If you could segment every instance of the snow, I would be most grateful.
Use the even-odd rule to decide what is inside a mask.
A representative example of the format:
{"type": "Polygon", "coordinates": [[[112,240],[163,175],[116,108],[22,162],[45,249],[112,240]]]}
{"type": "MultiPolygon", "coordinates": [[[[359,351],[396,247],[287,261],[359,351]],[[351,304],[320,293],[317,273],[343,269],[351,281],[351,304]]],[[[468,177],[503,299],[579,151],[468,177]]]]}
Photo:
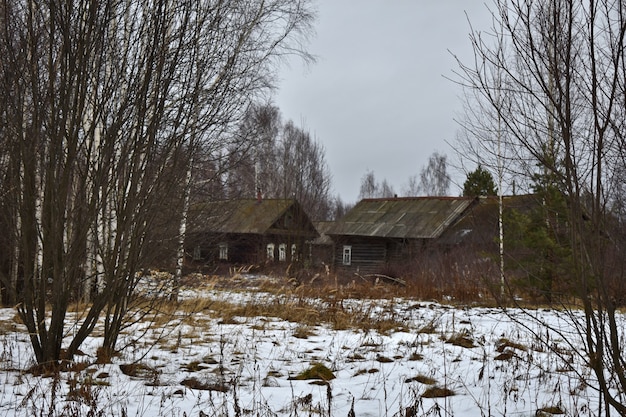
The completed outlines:
{"type": "MultiPolygon", "coordinates": [[[[93,411],[102,411],[106,415],[148,416],[192,416],[215,415],[294,416],[299,415],[348,416],[352,407],[356,416],[411,416],[415,415],[462,416],[536,416],[539,409],[556,406],[568,415],[596,415],[601,411],[592,373],[585,365],[585,354],[574,325],[583,316],[555,310],[540,309],[527,312],[521,310],[456,306],[398,298],[388,300],[343,300],[342,310],[351,314],[367,312],[377,319],[392,319],[400,324],[395,330],[380,332],[376,328],[336,329],[329,323],[308,326],[271,317],[237,317],[226,323],[207,310],[175,319],[157,326],[144,322],[135,324],[124,332],[118,346],[128,346],[108,364],[95,364],[95,353],[102,340],[101,330],[97,329],[81,348],[85,355],[76,357],[75,371],[62,372],[58,378],[39,376],[24,371],[34,364],[27,335],[23,327],[14,323],[15,309],[0,309],[0,365],[3,369],[0,391],[0,416],[60,415],[98,415],[93,411]],[[331,370],[337,378],[328,381],[294,379],[299,373],[320,362],[331,370]],[[422,397],[429,385],[418,381],[423,377],[433,378],[436,386],[450,388],[456,395],[440,398],[422,397]],[[473,341],[474,347],[463,347],[448,342],[456,334],[473,341]],[[123,364],[144,364],[133,377],[122,372],[123,364]],[[496,359],[503,354],[510,358],[503,360],[496,359]],[[300,335],[304,327],[309,337],[300,335]],[[554,328],[550,330],[536,319],[554,328]]],[[[190,298],[264,303],[283,296],[253,291],[205,290],[201,292],[190,289],[180,294],[190,298]]],[[[324,309],[324,300],[310,300],[314,304],[324,309]]],[[[626,322],[620,315],[622,329],[626,322]]]]}

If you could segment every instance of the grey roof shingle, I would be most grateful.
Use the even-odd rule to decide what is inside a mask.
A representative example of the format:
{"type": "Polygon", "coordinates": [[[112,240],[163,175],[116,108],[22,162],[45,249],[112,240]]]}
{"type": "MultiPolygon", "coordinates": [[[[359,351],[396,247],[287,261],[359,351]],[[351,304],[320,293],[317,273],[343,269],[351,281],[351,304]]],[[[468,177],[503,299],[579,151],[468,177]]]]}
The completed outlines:
{"type": "MultiPolygon", "coordinates": [[[[306,219],[305,224],[308,230],[300,231],[315,238],[317,233],[296,200],[290,199],[264,199],[260,201],[253,199],[242,199],[240,200],[229,200],[199,204],[194,206],[192,210],[196,213],[193,230],[197,232],[252,234],[264,234],[279,231],[276,222],[286,213],[290,210],[306,219]]],[[[286,229],[279,232],[289,233],[286,229]]]]}
{"type": "Polygon", "coordinates": [[[476,199],[464,197],[413,197],[409,198],[375,199],[366,199],[362,200],[340,220],[336,222],[334,226],[327,234],[331,235],[358,236],[391,238],[422,239],[437,238],[467,210],[476,199]]]}

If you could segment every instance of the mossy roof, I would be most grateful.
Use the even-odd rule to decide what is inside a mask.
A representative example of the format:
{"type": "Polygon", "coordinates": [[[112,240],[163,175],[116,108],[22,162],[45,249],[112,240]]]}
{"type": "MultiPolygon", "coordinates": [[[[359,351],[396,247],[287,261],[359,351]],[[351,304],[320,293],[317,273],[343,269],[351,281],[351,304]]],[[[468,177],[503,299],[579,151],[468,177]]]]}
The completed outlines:
{"type": "Polygon", "coordinates": [[[371,199],[362,200],[330,229],[327,233],[331,235],[392,238],[411,239],[431,239],[439,237],[442,233],[462,216],[470,206],[476,202],[476,198],[460,197],[413,197],[409,198],[371,199]]]}

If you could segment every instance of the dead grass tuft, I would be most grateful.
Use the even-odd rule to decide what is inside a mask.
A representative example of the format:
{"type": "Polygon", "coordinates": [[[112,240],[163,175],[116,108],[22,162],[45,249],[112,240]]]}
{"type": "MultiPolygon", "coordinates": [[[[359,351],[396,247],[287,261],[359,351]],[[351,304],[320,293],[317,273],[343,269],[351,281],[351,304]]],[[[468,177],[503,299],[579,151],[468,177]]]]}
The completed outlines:
{"type": "Polygon", "coordinates": [[[17,313],[13,315],[12,320],[15,323],[19,325],[24,325],[24,323],[21,317],[18,313],[17,313]]]}
{"type": "Polygon", "coordinates": [[[96,363],[99,364],[107,364],[111,363],[113,357],[115,357],[119,356],[119,353],[101,347],[97,349],[96,354],[96,363]]]}
{"type": "Polygon", "coordinates": [[[477,346],[473,339],[471,337],[468,332],[461,332],[453,335],[446,340],[446,342],[456,346],[467,348],[473,348],[477,346]]]}
{"type": "Polygon", "coordinates": [[[438,333],[437,326],[435,320],[431,321],[420,328],[418,329],[418,333],[423,334],[434,334],[438,333]]]}
{"type": "Polygon", "coordinates": [[[84,385],[76,386],[71,386],[67,394],[67,398],[70,400],[82,402],[86,404],[92,404],[97,400],[97,396],[89,383],[84,385]]]}
{"type": "Polygon", "coordinates": [[[370,374],[374,374],[380,372],[380,370],[376,368],[372,368],[368,369],[360,369],[357,371],[356,371],[354,375],[355,377],[361,375],[370,374]]]}
{"type": "Polygon", "coordinates": [[[309,380],[314,379],[326,381],[330,380],[335,379],[335,375],[333,373],[329,368],[324,365],[320,363],[314,363],[311,367],[303,371],[296,376],[288,379],[303,380],[309,380]]]}
{"type": "Polygon", "coordinates": [[[422,376],[421,374],[414,377],[406,379],[405,382],[406,383],[414,382],[418,382],[425,385],[435,385],[437,382],[434,378],[423,375],[422,376]]]}
{"type": "Polygon", "coordinates": [[[199,381],[197,378],[191,377],[193,378],[188,378],[181,381],[181,385],[185,386],[189,388],[197,390],[211,391],[224,392],[222,393],[228,392],[229,388],[226,384],[222,383],[218,383],[212,382],[213,383],[199,381]]]}
{"type": "Polygon", "coordinates": [[[503,352],[508,348],[516,349],[518,350],[527,351],[528,349],[527,347],[519,343],[510,341],[509,339],[505,338],[500,338],[496,344],[496,351],[501,353],[503,352]]]}
{"type": "Polygon", "coordinates": [[[119,367],[123,374],[133,377],[144,379],[151,379],[155,378],[158,374],[158,370],[148,365],[140,363],[133,363],[129,364],[120,364],[119,367]]]}
{"type": "Polygon", "coordinates": [[[67,371],[72,372],[81,372],[88,368],[91,364],[86,361],[77,361],[75,362],[68,362],[66,369],[67,371]]]}
{"type": "Polygon", "coordinates": [[[105,380],[105,376],[108,377],[108,375],[103,376],[104,372],[103,374],[100,374],[94,378],[91,376],[87,377],[83,382],[83,385],[96,386],[110,386],[109,382],[105,380]]]}
{"type": "Polygon", "coordinates": [[[351,362],[362,361],[366,359],[362,354],[358,353],[353,353],[347,357],[347,360],[351,362]]]}
{"type": "Polygon", "coordinates": [[[510,350],[506,350],[495,357],[494,356],[494,360],[501,361],[508,361],[512,359],[512,358],[516,356],[514,351],[510,350]]]}
{"type": "Polygon", "coordinates": [[[447,388],[443,387],[432,386],[432,387],[427,388],[423,394],[422,395],[423,398],[441,398],[455,395],[454,391],[451,390],[447,388]]]}
{"type": "Polygon", "coordinates": [[[539,416],[545,417],[553,415],[561,415],[565,414],[565,410],[564,412],[560,407],[556,406],[551,406],[549,407],[544,407],[537,410],[536,415],[539,416]]]}
{"type": "Polygon", "coordinates": [[[193,361],[185,365],[183,365],[183,369],[187,371],[188,372],[197,372],[202,370],[208,368],[208,365],[203,363],[204,362],[197,361],[193,361]]]}
{"type": "Polygon", "coordinates": [[[293,335],[293,337],[301,339],[307,339],[311,336],[315,336],[315,332],[308,326],[299,326],[294,330],[293,335]]]}

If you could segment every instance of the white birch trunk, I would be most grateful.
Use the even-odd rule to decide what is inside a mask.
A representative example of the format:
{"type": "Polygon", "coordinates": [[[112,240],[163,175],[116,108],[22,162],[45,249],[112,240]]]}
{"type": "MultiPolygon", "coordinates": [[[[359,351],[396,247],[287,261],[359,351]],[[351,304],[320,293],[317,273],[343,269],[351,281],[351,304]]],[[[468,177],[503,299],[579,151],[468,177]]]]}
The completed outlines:
{"type": "Polygon", "coordinates": [[[179,235],[176,267],[172,292],[169,298],[173,301],[178,301],[179,286],[182,278],[185,255],[185,248],[184,248],[187,226],[190,201],[192,178],[192,161],[190,161],[186,176],[186,181],[184,193],[183,210],[181,216],[181,221],[179,227],[179,235]]]}

